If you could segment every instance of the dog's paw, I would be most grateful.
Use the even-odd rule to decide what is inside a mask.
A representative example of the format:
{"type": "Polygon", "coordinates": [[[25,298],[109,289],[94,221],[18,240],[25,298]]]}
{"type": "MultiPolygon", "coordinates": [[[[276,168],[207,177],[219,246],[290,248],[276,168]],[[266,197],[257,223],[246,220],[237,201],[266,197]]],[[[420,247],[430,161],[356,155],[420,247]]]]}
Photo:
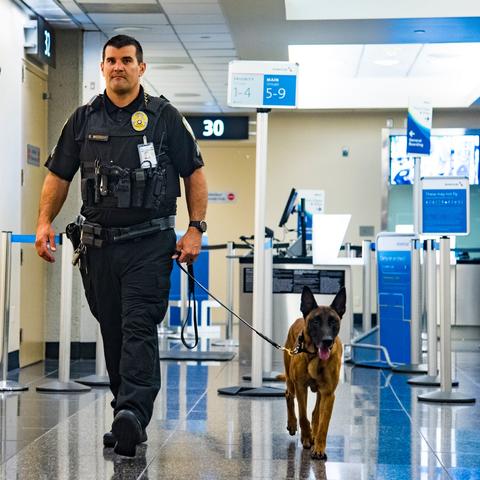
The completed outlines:
{"type": "Polygon", "coordinates": [[[302,438],[302,444],[304,449],[310,449],[313,445],[314,443],[313,438],[309,437],[305,438],[302,438]]]}
{"type": "Polygon", "coordinates": [[[295,435],[297,430],[297,426],[295,425],[288,425],[287,423],[287,430],[291,436],[293,436],[295,435]]]}
{"type": "Polygon", "coordinates": [[[321,460],[325,461],[327,460],[327,456],[325,452],[321,452],[314,450],[311,453],[311,458],[315,460],[321,460]]]}

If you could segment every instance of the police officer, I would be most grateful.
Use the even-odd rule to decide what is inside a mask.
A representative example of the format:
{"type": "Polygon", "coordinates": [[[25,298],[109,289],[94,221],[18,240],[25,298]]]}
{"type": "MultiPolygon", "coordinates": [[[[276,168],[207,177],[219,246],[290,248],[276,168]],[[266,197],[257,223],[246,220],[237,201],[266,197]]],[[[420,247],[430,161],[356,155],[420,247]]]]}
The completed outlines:
{"type": "Polygon", "coordinates": [[[145,429],[151,418],[154,400],[160,388],[157,325],[164,317],[167,308],[173,257],[188,263],[194,262],[200,251],[202,234],[206,229],[207,188],[200,151],[188,123],[164,97],[152,97],[144,92],[139,81],[146,69],[141,45],[132,37],[119,35],[108,40],[103,49],[101,68],[106,84],[106,91],[75,111],[65,125],[56,147],[46,162],[48,170],[41,193],[36,242],[37,254],[49,262],[54,262],[55,241],[52,223],[66,199],[70,183],[79,167],[81,171],[82,214],[85,219],[81,232],[81,242],[75,246],[86,295],[91,311],[100,323],[114,411],[112,430],[104,435],[104,446],[115,447],[116,454],[134,457],[136,445],[146,440],[145,429]],[[180,196],[179,175],[183,178],[190,223],[184,236],[177,243],[174,228],[176,197],[180,196]]]}

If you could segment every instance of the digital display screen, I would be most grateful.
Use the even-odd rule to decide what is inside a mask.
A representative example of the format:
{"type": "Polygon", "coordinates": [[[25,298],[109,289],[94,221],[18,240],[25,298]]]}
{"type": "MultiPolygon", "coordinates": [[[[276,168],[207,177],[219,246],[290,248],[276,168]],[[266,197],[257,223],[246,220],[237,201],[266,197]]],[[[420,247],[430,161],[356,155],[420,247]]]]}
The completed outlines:
{"type": "Polygon", "coordinates": [[[186,118],[198,140],[243,140],[249,138],[249,116],[210,116],[206,117],[194,116],[188,116],[186,118]]]}
{"type": "MultiPolygon", "coordinates": [[[[455,176],[468,177],[470,184],[479,184],[479,160],[480,134],[466,134],[464,135],[431,135],[431,154],[427,157],[422,157],[421,166],[421,177],[440,176],[450,177],[455,176]]],[[[390,135],[390,183],[393,185],[412,184],[414,175],[414,157],[406,154],[407,139],[406,135],[390,135]]]]}

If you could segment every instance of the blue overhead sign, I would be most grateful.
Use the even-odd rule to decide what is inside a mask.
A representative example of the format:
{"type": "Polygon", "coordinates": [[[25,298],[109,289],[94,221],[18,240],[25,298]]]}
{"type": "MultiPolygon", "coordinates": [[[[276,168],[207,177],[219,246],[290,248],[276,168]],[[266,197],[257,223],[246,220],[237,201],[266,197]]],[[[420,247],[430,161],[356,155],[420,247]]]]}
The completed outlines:
{"type": "Polygon", "coordinates": [[[296,103],[298,64],[287,62],[236,61],[232,61],[229,65],[228,100],[229,106],[234,107],[265,108],[296,108],[296,103]]]}
{"type": "Polygon", "coordinates": [[[469,186],[467,178],[451,177],[426,177],[421,179],[422,196],[421,197],[421,221],[420,223],[421,233],[433,235],[467,235],[469,232],[469,186]]]}
{"type": "Polygon", "coordinates": [[[296,75],[264,75],[263,104],[267,106],[289,106],[294,107],[296,102],[296,75]]]}
{"type": "Polygon", "coordinates": [[[430,103],[426,102],[420,102],[409,106],[407,122],[407,154],[420,155],[430,155],[431,146],[430,142],[432,119],[432,107],[430,103]]]}

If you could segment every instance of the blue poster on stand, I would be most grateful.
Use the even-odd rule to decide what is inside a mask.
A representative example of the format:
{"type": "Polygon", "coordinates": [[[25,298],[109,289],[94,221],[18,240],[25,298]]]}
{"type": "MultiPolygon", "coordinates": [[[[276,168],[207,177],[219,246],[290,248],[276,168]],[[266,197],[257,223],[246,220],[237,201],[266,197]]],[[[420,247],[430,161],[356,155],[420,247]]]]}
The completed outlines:
{"type": "Polygon", "coordinates": [[[410,332],[411,310],[411,243],[412,235],[389,234],[391,235],[379,235],[377,239],[377,265],[378,271],[377,275],[378,289],[378,308],[380,331],[380,344],[387,349],[393,363],[410,363],[410,332]]]}
{"type": "Polygon", "coordinates": [[[469,183],[467,178],[459,177],[423,177],[421,180],[421,193],[420,230],[422,234],[437,235],[468,235],[469,231],[469,183]]]}
{"type": "Polygon", "coordinates": [[[421,156],[422,155],[430,155],[431,146],[430,142],[432,119],[432,105],[428,102],[419,102],[409,106],[407,122],[407,155],[410,154],[421,156]]]}

